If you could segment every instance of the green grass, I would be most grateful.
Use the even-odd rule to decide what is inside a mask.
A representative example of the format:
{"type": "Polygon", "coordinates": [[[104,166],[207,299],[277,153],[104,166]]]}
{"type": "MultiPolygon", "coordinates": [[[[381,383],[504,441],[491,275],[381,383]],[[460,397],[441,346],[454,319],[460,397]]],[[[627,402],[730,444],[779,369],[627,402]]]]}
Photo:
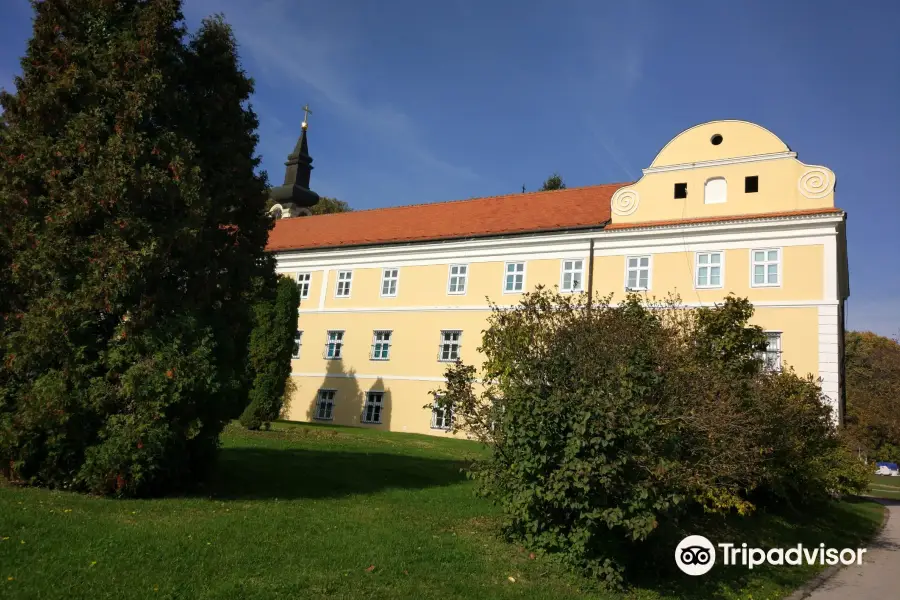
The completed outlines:
{"type": "MultiPolygon", "coordinates": [[[[232,427],[226,432],[218,475],[201,494],[167,499],[116,501],[37,489],[0,487],[0,599],[260,598],[381,598],[388,599],[523,598],[546,599],[611,598],[542,556],[531,560],[528,550],[503,542],[497,535],[497,512],[490,504],[474,495],[474,486],[459,473],[466,460],[481,453],[479,446],[464,441],[350,428],[279,424],[270,432],[248,433],[232,427]]],[[[872,533],[881,521],[881,507],[870,502],[842,503],[827,511],[790,518],[762,515],[736,525],[719,523],[732,540],[778,544],[852,542],[872,533]]],[[[811,569],[788,567],[747,571],[719,567],[700,579],[672,573],[644,582],[628,595],[632,598],[779,598],[813,574],[811,569]]],[[[671,563],[660,568],[670,573],[671,563]]]]}
{"type": "Polygon", "coordinates": [[[885,476],[872,474],[870,477],[870,486],[869,493],[872,497],[886,499],[891,499],[900,500],[900,477],[885,476]]]}

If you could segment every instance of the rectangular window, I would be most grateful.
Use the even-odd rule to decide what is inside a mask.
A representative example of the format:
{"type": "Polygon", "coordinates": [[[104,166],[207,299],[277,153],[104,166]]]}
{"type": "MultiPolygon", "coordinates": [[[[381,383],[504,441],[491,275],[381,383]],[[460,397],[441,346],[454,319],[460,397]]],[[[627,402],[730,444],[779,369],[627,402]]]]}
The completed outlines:
{"type": "Polygon", "coordinates": [[[782,355],[782,341],[780,332],[765,332],[767,345],[766,350],[757,354],[757,358],[761,360],[763,369],[772,372],[779,372],[782,368],[781,353],[782,355]]]}
{"type": "Polygon", "coordinates": [[[626,290],[646,290],[650,289],[651,279],[650,275],[651,271],[650,262],[652,257],[648,256],[630,256],[626,258],[626,290]]]}
{"type": "Polygon", "coordinates": [[[511,293],[518,292],[522,292],[524,288],[525,268],[525,262],[519,262],[517,263],[506,263],[505,269],[504,292],[511,293]]]}
{"type": "Polygon", "coordinates": [[[696,277],[695,284],[697,288],[718,288],[722,287],[723,252],[704,252],[696,254],[696,277]]]}
{"type": "Polygon", "coordinates": [[[344,331],[337,330],[327,331],[327,338],[325,350],[325,358],[336,360],[342,358],[342,351],[344,331]]]}
{"type": "Polygon", "coordinates": [[[445,330],[441,332],[441,340],[439,352],[439,361],[446,362],[451,362],[455,361],[459,358],[461,331],[457,330],[445,330]]]}
{"type": "Polygon", "coordinates": [[[745,193],[757,193],[759,188],[758,176],[746,176],[745,179],[745,193]]]}
{"type": "Polygon", "coordinates": [[[752,287],[777,286],[781,284],[780,270],[781,264],[781,249],[755,249],[751,251],[751,267],[752,287]]]}
{"type": "Polygon", "coordinates": [[[451,428],[452,420],[452,411],[449,405],[445,406],[440,403],[440,397],[436,397],[433,405],[431,421],[431,429],[449,430],[451,428]]]}
{"type": "Polygon", "coordinates": [[[311,278],[311,273],[305,272],[307,273],[297,273],[297,279],[298,289],[301,300],[308,298],[311,278]]]}
{"type": "Polygon", "coordinates": [[[366,401],[363,412],[363,423],[380,424],[383,405],[384,392],[369,391],[366,396],[366,401]]]}
{"type": "Polygon", "coordinates": [[[303,332],[299,330],[295,331],[293,344],[292,357],[294,359],[299,359],[302,343],[302,338],[303,332]]]}
{"type": "Polygon", "coordinates": [[[683,199],[687,198],[687,183],[674,183],[674,199],[683,199]]]}
{"type": "Polygon", "coordinates": [[[316,406],[315,417],[318,420],[332,420],[335,395],[335,390],[319,389],[316,406]]]}
{"type": "Polygon", "coordinates": [[[336,283],[336,289],[335,296],[343,298],[350,297],[352,278],[352,271],[338,271],[338,275],[336,283]]]}
{"type": "Polygon", "coordinates": [[[468,265],[449,265],[448,290],[448,294],[465,294],[466,290],[468,270],[468,265]]]}
{"type": "Polygon", "coordinates": [[[386,297],[392,297],[397,295],[398,277],[399,270],[396,268],[383,268],[381,291],[381,296],[386,297]]]}
{"type": "Polygon", "coordinates": [[[561,290],[564,292],[579,292],[583,290],[583,279],[584,261],[580,259],[575,259],[571,260],[562,260],[562,281],[561,290]]]}
{"type": "Polygon", "coordinates": [[[371,360],[389,360],[390,347],[391,343],[392,331],[386,330],[377,330],[373,332],[373,340],[371,356],[371,360]]]}

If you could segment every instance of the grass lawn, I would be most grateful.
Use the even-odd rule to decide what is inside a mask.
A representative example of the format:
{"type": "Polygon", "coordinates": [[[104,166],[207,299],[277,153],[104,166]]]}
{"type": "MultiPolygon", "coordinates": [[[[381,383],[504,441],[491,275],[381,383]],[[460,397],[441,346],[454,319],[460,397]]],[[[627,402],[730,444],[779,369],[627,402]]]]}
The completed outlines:
{"type": "Polygon", "coordinates": [[[872,474],[870,477],[870,495],[877,498],[891,499],[900,500],[900,477],[885,476],[872,474]]]}
{"type": "MultiPolygon", "coordinates": [[[[496,509],[473,494],[474,486],[459,473],[466,459],[481,452],[478,445],[463,441],[359,429],[278,423],[271,432],[248,433],[233,427],[225,433],[219,474],[203,494],[169,499],[114,501],[61,492],[0,486],[0,599],[271,598],[559,599],[610,598],[545,558],[531,559],[527,550],[503,542],[496,534],[496,509]]],[[[826,512],[786,518],[763,514],[720,533],[735,541],[775,546],[805,544],[853,545],[879,527],[882,513],[880,504],[860,502],[839,504],[826,512]]],[[[746,569],[718,566],[705,577],[663,576],[630,592],[627,598],[781,598],[816,571],[805,567],[746,569]]]]}

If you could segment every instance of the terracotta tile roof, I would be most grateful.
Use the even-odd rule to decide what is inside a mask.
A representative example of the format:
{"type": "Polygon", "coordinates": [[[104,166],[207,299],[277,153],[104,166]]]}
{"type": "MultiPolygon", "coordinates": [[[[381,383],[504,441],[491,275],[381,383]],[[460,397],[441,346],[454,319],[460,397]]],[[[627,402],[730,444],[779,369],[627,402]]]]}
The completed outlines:
{"type": "Polygon", "coordinates": [[[790,217],[822,215],[843,213],[843,209],[835,208],[818,208],[811,209],[766,213],[722,216],[718,217],[710,217],[653,221],[626,223],[612,223],[606,226],[604,230],[615,230],[645,228],[710,223],[790,217]]]}
{"type": "Polygon", "coordinates": [[[614,191],[630,183],[619,183],[544,192],[524,193],[447,202],[394,207],[278,220],[270,233],[267,247],[268,251],[337,247],[476,237],[570,229],[604,225],[610,218],[610,201],[614,191]]]}

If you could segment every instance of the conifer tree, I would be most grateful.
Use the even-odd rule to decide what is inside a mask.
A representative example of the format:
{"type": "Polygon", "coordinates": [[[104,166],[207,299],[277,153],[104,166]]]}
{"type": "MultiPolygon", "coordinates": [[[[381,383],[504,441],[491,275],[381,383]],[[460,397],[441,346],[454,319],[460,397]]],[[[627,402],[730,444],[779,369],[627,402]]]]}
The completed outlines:
{"type": "Polygon", "coordinates": [[[197,33],[188,39],[178,0],[34,0],[33,30],[14,93],[0,93],[3,110],[0,138],[0,466],[8,478],[32,484],[125,495],[163,492],[201,478],[215,458],[220,430],[243,410],[251,300],[275,281],[272,264],[263,251],[271,221],[264,214],[266,179],[256,174],[256,116],[247,104],[254,85],[240,68],[233,34],[220,18],[206,19],[197,33]]]}
{"type": "Polygon", "coordinates": [[[252,381],[249,397],[250,402],[241,417],[241,423],[249,429],[257,429],[279,418],[283,402],[286,382],[291,373],[291,361],[298,318],[299,292],[295,281],[287,277],[280,277],[274,301],[261,301],[254,307],[255,325],[251,334],[249,364],[252,381]]]}

